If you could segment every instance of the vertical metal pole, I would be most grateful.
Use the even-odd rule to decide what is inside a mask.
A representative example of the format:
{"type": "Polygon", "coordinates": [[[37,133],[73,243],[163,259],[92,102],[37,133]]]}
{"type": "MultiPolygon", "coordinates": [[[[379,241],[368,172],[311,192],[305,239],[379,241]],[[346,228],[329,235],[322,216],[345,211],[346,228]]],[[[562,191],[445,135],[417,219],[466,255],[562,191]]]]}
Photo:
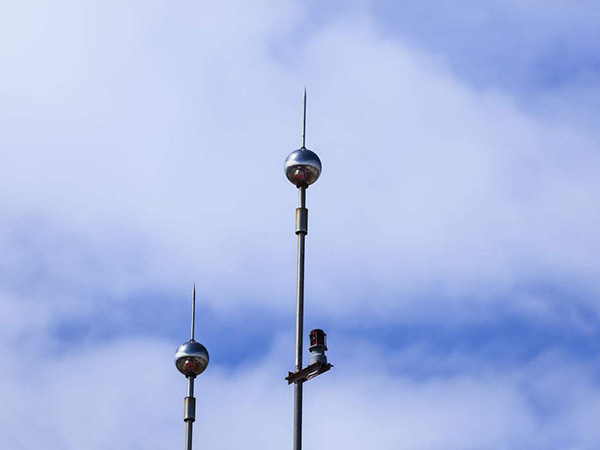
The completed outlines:
{"type": "MultiPolygon", "coordinates": [[[[304,305],[304,277],[305,255],[305,238],[308,232],[307,225],[308,221],[306,205],[306,187],[299,187],[299,206],[296,211],[296,233],[298,237],[297,264],[297,310],[296,333],[296,354],[295,363],[297,372],[303,368],[303,327],[304,305]]],[[[293,450],[302,450],[302,405],[303,385],[301,379],[294,384],[294,431],[293,450]]]]}
{"type": "Polygon", "coordinates": [[[195,420],[195,405],[194,388],[194,384],[195,376],[190,376],[187,378],[188,382],[188,389],[187,396],[184,402],[184,420],[186,424],[185,450],[192,450],[193,423],[195,420]]]}

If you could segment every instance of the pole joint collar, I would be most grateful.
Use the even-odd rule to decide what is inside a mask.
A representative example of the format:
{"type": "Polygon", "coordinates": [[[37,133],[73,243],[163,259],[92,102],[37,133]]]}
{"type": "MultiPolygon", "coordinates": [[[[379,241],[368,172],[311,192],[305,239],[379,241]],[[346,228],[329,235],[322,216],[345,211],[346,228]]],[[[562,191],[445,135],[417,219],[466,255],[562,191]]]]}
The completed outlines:
{"type": "Polygon", "coordinates": [[[189,396],[184,398],[184,421],[186,422],[190,421],[193,422],[195,421],[195,417],[196,401],[195,397],[189,397],[189,396]]]}
{"type": "Polygon", "coordinates": [[[308,235],[308,209],[304,207],[300,207],[296,209],[296,234],[301,234],[308,235]]]}

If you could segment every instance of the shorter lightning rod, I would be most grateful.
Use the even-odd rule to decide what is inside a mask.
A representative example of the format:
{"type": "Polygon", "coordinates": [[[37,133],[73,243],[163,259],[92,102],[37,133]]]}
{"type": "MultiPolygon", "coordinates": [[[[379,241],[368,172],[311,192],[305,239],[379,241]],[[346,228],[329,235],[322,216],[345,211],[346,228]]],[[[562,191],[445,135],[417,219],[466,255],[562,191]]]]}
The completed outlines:
{"type": "Polygon", "coordinates": [[[304,300],[305,256],[305,239],[308,232],[308,210],[306,206],[306,189],[319,178],[322,168],[320,159],[314,152],[306,148],[306,109],[307,101],[305,88],[303,100],[303,114],[302,147],[292,152],[287,158],[284,164],[284,171],[288,180],[298,188],[299,194],[299,206],[296,210],[296,234],[298,238],[297,261],[296,312],[296,341],[295,370],[285,378],[289,384],[294,384],[293,450],[302,450],[302,415],[303,383],[329,370],[333,366],[327,362],[325,354],[326,348],[326,335],[320,328],[310,331],[310,344],[311,360],[309,365],[303,369],[304,300]]]}
{"type": "Polygon", "coordinates": [[[194,382],[196,377],[204,372],[209,362],[209,355],[207,350],[201,343],[194,341],[195,327],[195,302],[196,292],[194,283],[192,294],[192,307],[191,336],[190,340],[179,347],[175,354],[175,364],[178,370],[186,376],[188,385],[187,388],[187,395],[184,400],[184,420],[186,427],[185,450],[192,450],[192,446],[193,424],[195,420],[196,402],[194,395],[194,382]]]}

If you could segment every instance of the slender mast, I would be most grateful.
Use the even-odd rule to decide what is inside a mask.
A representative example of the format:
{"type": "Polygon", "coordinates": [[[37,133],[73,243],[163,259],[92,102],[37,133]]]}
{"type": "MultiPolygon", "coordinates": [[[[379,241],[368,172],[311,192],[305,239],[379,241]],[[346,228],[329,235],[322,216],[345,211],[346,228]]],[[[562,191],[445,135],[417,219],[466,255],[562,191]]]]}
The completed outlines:
{"type": "Polygon", "coordinates": [[[302,147],[292,152],[287,158],[284,165],[284,169],[287,179],[298,188],[298,207],[296,211],[297,261],[296,306],[296,332],[295,371],[286,377],[288,384],[294,384],[293,437],[293,450],[302,450],[302,421],[303,399],[303,383],[328,370],[332,366],[323,359],[323,363],[317,362],[309,364],[305,369],[303,365],[304,303],[305,268],[305,240],[308,233],[308,210],[306,206],[306,189],[319,178],[321,171],[321,163],[319,157],[312,151],[306,148],[306,116],[307,96],[305,87],[304,92],[303,103],[302,147]]]}
{"type": "Polygon", "coordinates": [[[186,431],[185,438],[185,450],[192,450],[193,424],[195,420],[196,406],[196,399],[194,395],[194,385],[196,377],[204,372],[209,362],[209,355],[207,349],[200,343],[195,340],[195,320],[196,292],[194,283],[192,294],[192,302],[190,340],[181,345],[177,350],[175,354],[175,363],[177,370],[187,378],[187,395],[184,399],[184,419],[186,431]]]}
{"type": "MultiPolygon", "coordinates": [[[[307,226],[298,226],[304,224],[298,224],[298,218],[302,216],[306,218],[305,223],[307,225],[306,192],[306,187],[299,187],[299,206],[297,210],[297,227],[296,233],[298,237],[297,260],[297,279],[296,300],[297,306],[296,329],[296,348],[295,369],[298,373],[303,367],[303,344],[304,300],[305,257],[305,238],[307,234],[307,226]]],[[[302,446],[302,420],[303,398],[303,380],[298,380],[294,385],[294,441],[293,450],[301,450],[302,446]]]]}
{"type": "MultiPolygon", "coordinates": [[[[298,185],[299,203],[296,212],[296,233],[298,238],[297,249],[297,275],[296,298],[296,344],[295,367],[296,372],[303,370],[304,300],[305,260],[305,239],[308,232],[308,211],[306,207],[306,185],[298,185]]],[[[294,385],[294,414],[293,437],[293,450],[302,450],[302,444],[303,394],[303,380],[298,380],[294,385]]],[[[306,151],[306,119],[307,101],[306,88],[304,90],[303,105],[302,151],[306,151]]]]}
{"type": "MultiPolygon", "coordinates": [[[[192,450],[193,430],[193,424],[195,420],[195,404],[194,389],[195,375],[187,376],[187,394],[184,405],[184,419],[186,426],[185,449],[188,450],[192,450]]],[[[191,328],[191,333],[190,342],[194,341],[195,329],[195,304],[196,296],[195,283],[193,284],[192,299],[191,328]]]]}

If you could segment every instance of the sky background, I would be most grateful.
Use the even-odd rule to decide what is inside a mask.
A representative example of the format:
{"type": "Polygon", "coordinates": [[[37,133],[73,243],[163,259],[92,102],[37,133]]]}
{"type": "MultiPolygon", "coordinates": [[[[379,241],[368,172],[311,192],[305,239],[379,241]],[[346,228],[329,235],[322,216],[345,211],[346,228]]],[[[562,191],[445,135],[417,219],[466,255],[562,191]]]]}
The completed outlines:
{"type": "Polygon", "coordinates": [[[600,11],[595,1],[329,1],[81,1],[0,2],[0,446],[10,450],[182,449],[185,381],[172,364],[175,349],[188,338],[191,286],[198,288],[197,339],[209,348],[211,365],[197,381],[196,449],[280,449],[292,446],[292,390],[283,379],[294,363],[296,190],[283,175],[283,160],[301,144],[302,89],[308,89],[307,145],[323,160],[323,176],[306,192],[311,224],[307,242],[306,331],[319,326],[328,332],[330,361],[336,368],[305,386],[305,448],[350,449],[540,449],[600,449],[600,276],[600,207],[598,105],[600,98],[600,11]]]}

